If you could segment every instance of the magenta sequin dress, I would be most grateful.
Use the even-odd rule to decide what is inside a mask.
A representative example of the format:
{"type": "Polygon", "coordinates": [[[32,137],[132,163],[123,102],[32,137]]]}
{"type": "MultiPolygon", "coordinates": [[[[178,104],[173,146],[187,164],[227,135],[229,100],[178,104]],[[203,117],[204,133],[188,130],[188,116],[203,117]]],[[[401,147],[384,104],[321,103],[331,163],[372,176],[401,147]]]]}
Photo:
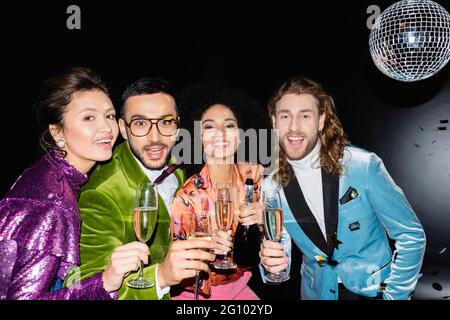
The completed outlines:
{"type": "Polygon", "coordinates": [[[77,204],[80,188],[87,180],[87,176],[81,173],[55,152],[43,156],[37,163],[24,171],[0,203],[0,299],[36,299],[53,300],[84,299],[95,300],[112,298],[103,288],[101,272],[73,286],[50,292],[52,285],[59,279],[64,280],[69,270],[73,267],[79,265],[80,214],[77,204]]]}

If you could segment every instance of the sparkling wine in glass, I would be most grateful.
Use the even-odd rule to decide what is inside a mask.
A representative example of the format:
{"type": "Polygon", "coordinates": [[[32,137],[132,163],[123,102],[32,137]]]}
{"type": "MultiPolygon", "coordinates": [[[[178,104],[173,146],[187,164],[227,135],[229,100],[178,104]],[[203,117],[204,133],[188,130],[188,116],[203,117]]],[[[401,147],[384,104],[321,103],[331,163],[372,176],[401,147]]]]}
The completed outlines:
{"type": "MultiPolygon", "coordinates": [[[[134,230],[137,238],[140,242],[145,243],[151,238],[156,224],[158,213],[158,196],[157,185],[153,184],[150,182],[142,182],[136,191],[134,210],[133,216],[134,230]]],[[[141,260],[141,264],[139,274],[137,278],[128,282],[126,286],[136,289],[143,289],[153,287],[154,282],[145,279],[143,272],[143,264],[141,260]]]]}
{"type": "MultiPolygon", "coordinates": [[[[280,196],[278,190],[271,190],[269,191],[262,191],[262,197],[263,211],[265,236],[267,240],[276,242],[280,242],[282,234],[283,228],[284,219],[280,196]]],[[[288,271],[282,271],[277,273],[268,273],[265,278],[268,282],[273,283],[281,283],[287,281],[290,277],[288,271]]]]}
{"type": "Polygon", "coordinates": [[[212,239],[212,234],[210,218],[209,212],[207,208],[202,208],[201,211],[194,212],[191,217],[188,239],[201,239],[211,241],[212,239]]]}
{"type": "MultiPolygon", "coordinates": [[[[230,191],[230,186],[226,184],[227,185],[218,185],[217,190],[217,199],[215,203],[215,217],[216,223],[219,229],[226,232],[231,229],[234,220],[233,203],[231,200],[230,191]]],[[[233,269],[237,267],[236,263],[233,262],[231,257],[228,257],[228,253],[224,253],[224,258],[216,261],[213,265],[216,269],[223,269],[221,270],[233,269]]]]}
{"type": "MultiPolygon", "coordinates": [[[[210,241],[212,240],[212,234],[209,211],[203,207],[201,212],[193,212],[191,219],[189,232],[188,239],[198,239],[210,241]]],[[[198,291],[199,283],[201,272],[197,270],[196,274],[194,292],[194,300],[198,300],[198,291]]],[[[209,251],[209,249],[202,249],[205,251],[209,251]]]]}

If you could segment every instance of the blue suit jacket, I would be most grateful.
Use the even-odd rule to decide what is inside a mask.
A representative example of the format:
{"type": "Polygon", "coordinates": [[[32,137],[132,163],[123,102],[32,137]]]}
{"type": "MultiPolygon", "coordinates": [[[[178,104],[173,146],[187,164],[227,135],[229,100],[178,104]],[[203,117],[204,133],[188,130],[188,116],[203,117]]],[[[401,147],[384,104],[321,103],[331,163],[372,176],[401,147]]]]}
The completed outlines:
{"type": "MultiPolygon", "coordinates": [[[[302,282],[301,291],[302,299],[318,299],[334,300],[338,298],[338,275],[347,289],[357,294],[369,297],[375,297],[381,292],[384,299],[409,299],[416,286],[424,254],[426,241],[425,234],[420,222],[401,190],[394,182],[386,170],[381,159],[374,154],[355,147],[347,147],[342,162],[345,171],[339,180],[339,200],[350,187],[357,190],[358,196],[347,203],[338,205],[338,216],[337,237],[342,243],[334,251],[332,259],[338,262],[336,266],[326,263],[318,263],[323,258],[328,258],[326,253],[319,249],[306,235],[297,222],[288,204],[284,190],[279,189],[284,211],[285,227],[283,243],[288,255],[290,255],[290,237],[303,253],[303,261],[301,269],[302,282]],[[393,254],[389,244],[388,237],[395,240],[395,251],[393,254]]],[[[262,190],[279,188],[278,184],[269,176],[263,183],[262,190]]]]}

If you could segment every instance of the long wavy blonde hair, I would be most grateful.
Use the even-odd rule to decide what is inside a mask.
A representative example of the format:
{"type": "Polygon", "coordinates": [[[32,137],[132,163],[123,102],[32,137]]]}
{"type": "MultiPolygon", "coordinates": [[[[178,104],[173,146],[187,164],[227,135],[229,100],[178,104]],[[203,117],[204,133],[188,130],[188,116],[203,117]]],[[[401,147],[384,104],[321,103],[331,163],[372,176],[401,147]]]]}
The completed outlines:
{"type": "MultiPolygon", "coordinates": [[[[288,80],[284,83],[281,86],[270,99],[268,105],[268,113],[271,121],[276,113],[276,104],[285,94],[309,94],[315,97],[318,102],[319,110],[320,115],[325,114],[324,126],[319,135],[321,141],[320,158],[320,166],[330,175],[338,177],[342,174],[343,168],[340,162],[343,156],[345,148],[350,142],[347,137],[337,116],[334,102],[332,97],[324,90],[320,84],[303,77],[296,77],[288,80]]],[[[278,169],[275,173],[275,179],[284,187],[289,184],[291,175],[291,167],[287,161],[286,154],[281,148],[280,151],[278,169]]]]}

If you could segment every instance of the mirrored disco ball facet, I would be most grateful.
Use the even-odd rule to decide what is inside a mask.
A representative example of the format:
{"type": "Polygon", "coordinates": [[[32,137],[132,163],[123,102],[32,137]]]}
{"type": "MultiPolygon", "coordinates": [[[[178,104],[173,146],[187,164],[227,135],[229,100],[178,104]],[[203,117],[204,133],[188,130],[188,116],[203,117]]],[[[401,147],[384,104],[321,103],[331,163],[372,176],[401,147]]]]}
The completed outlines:
{"type": "Polygon", "coordinates": [[[369,42],[371,56],[379,70],[393,79],[406,82],[422,80],[431,77],[443,68],[450,59],[450,14],[440,5],[433,1],[427,0],[404,0],[394,4],[386,9],[377,19],[371,31],[369,42]]]}

